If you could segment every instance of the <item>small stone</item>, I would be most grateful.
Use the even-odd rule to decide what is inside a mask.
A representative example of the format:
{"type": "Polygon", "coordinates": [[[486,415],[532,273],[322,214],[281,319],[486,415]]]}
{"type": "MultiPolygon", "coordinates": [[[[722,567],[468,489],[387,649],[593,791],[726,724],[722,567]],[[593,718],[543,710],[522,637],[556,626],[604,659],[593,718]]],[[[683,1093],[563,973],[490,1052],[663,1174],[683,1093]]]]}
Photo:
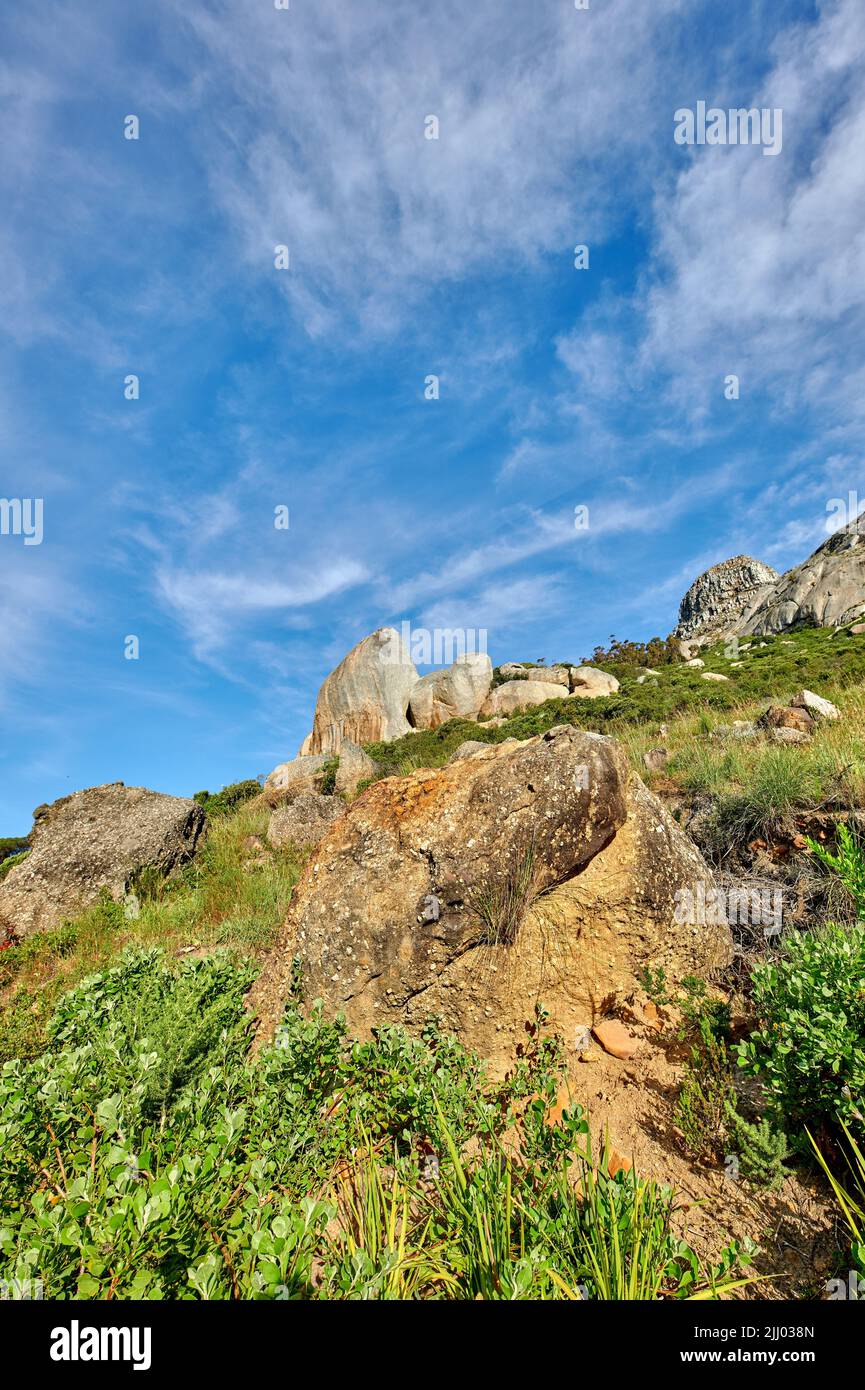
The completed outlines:
{"type": "Polygon", "coordinates": [[[603,1020],[593,1027],[593,1033],[596,1040],[607,1053],[622,1060],[629,1060],[637,1052],[638,1043],[619,1020],[610,1018],[603,1020]]]}
{"type": "Polygon", "coordinates": [[[660,1029],[662,1025],[657,1006],[652,1000],[648,1000],[643,1006],[643,1014],[645,1022],[656,1030],[660,1029]]]}
{"type": "Polygon", "coordinates": [[[814,726],[814,722],[811,716],[805,708],[797,707],[770,706],[762,717],[762,722],[767,726],[782,729],[795,729],[807,734],[812,733],[814,726]]]}
{"type": "Polygon", "coordinates": [[[665,748],[657,748],[647,751],[643,756],[643,762],[647,769],[652,772],[661,772],[665,770],[669,762],[670,756],[669,751],[665,748]]]}
{"type": "Polygon", "coordinates": [[[421,905],[421,911],[417,919],[419,923],[426,924],[430,924],[440,921],[442,904],[441,901],[437,896],[430,894],[423,899],[421,905]]]}
{"type": "Polygon", "coordinates": [[[619,1171],[630,1172],[633,1166],[633,1160],[621,1152],[613,1145],[610,1150],[608,1162],[608,1174],[613,1179],[619,1171]]]}
{"type": "Polygon", "coordinates": [[[811,743],[811,736],[807,733],[798,729],[786,727],[772,728],[772,738],[773,742],[781,744],[792,744],[801,745],[811,743]]]}

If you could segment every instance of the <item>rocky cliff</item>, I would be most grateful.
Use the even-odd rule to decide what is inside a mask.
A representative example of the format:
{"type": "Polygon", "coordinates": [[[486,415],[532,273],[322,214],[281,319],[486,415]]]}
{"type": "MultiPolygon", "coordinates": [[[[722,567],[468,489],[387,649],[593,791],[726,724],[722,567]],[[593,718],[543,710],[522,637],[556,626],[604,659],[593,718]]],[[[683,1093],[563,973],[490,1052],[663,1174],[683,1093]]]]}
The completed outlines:
{"type": "Polygon", "coordinates": [[[865,514],[832,535],[805,561],[781,575],[760,561],[741,555],[712,567],[694,581],[683,598],[674,635],[696,645],[728,638],[772,634],[797,626],[838,627],[865,615],[865,514]]]}
{"type": "Polygon", "coordinates": [[[674,635],[686,641],[695,639],[714,640],[725,636],[749,616],[767,596],[781,576],[772,568],[748,556],[739,555],[712,567],[697,578],[687,591],[680,605],[679,620],[674,635]]]}

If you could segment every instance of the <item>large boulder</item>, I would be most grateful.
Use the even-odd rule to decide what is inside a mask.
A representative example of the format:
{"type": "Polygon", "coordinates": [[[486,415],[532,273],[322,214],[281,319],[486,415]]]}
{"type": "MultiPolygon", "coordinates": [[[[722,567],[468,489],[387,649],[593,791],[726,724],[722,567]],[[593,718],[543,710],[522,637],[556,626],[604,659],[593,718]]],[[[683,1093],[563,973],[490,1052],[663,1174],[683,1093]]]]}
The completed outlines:
{"type": "Polygon", "coordinates": [[[434,729],[454,718],[475,720],[490,691],[493,678],[492,664],[488,655],[481,653],[464,653],[458,657],[451,666],[431,673],[421,678],[412,690],[408,714],[410,724],[419,729],[434,729]]]}
{"type": "Polygon", "coordinates": [[[21,937],[54,927],[96,902],[105,889],[115,901],[122,901],[145,870],[165,876],[192,857],[205,826],[205,811],[194,801],[116,782],[77,792],[35,811],[30,855],[10,871],[0,887],[0,918],[21,937]]]}
{"type": "Polygon", "coordinates": [[[791,705],[805,710],[812,719],[834,721],[840,718],[840,711],[832,702],[804,688],[793,697],[791,705]]]}
{"type": "Polygon", "coordinates": [[[619,690],[619,681],[613,676],[597,668],[583,665],[579,667],[571,669],[571,692],[573,696],[580,698],[595,698],[613,694],[619,690]]]}
{"type": "Polygon", "coordinates": [[[407,646],[394,628],[381,628],[358,643],[327,678],[319,691],[308,749],[310,754],[337,753],[344,738],[359,744],[392,740],[412,731],[406,716],[412,692],[418,681],[418,674],[407,646]]]}
{"type": "Polygon", "coordinates": [[[251,1005],[259,1016],[259,1040],[272,1036],[291,986],[293,960],[299,957],[308,1000],[322,999],[328,1018],[344,1012],[351,1033],[366,1037],[374,1027],[396,1022],[416,1032],[434,1015],[499,1067],[507,1066],[537,1001],[543,1003],[567,1038],[594,1021],[634,987],[640,969],[661,967],[673,984],[689,973],[704,976],[731,958],[728,928],[696,924],[679,908],[712,885],[709,871],[696,848],[630,769],[624,749],[614,740],[565,726],[521,743],[491,745],[438,770],[382,780],[368,789],[323,839],[303,872],[281,937],[252,993],[251,1005]]]}
{"type": "Polygon", "coordinates": [[[831,536],[806,560],[781,576],[757,608],[736,630],[741,635],[768,635],[795,626],[837,627],[850,623],[865,613],[865,513],[857,519],[831,536]]]}
{"type": "Polygon", "coordinates": [[[492,716],[509,716],[520,710],[541,704],[551,699],[562,698],[568,693],[559,685],[535,680],[518,680],[509,681],[496,687],[485,701],[479,713],[481,718],[492,716]]]}
{"type": "Polygon", "coordinates": [[[273,811],[268,826],[267,837],[271,845],[279,849],[291,844],[306,849],[317,845],[331,827],[346,811],[345,803],[338,797],[321,795],[314,793],[301,793],[289,803],[273,811]]]}
{"type": "Polygon", "coordinates": [[[797,626],[840,627],[851,624],[865,613],[865,512],[825,540],[805,561],[781,575],[771,568],[747,556],[738,556],[713,567],[694,581],[682,600],[675,636],[686,641],[688,653],[693,646],[744,636],[763,636],[778,633],[797,626]]]}

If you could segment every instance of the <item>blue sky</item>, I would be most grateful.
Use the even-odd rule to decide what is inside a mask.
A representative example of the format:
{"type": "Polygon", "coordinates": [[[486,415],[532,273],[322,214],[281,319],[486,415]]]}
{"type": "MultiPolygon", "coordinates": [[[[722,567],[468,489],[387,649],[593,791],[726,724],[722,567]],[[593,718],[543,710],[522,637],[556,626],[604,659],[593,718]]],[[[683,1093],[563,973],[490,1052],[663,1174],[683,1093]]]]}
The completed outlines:
{"type": "Polygon", "coordinates": [[[701,569],[744,550],[784,570],[823,539],[829,500],[865,488],[861,459],[865,377],[865,9],[860,0],[594,1],[582,12],[565,0],[438,0],[295,0],[282,12],[268,0],[151,0],[145,8],[103,0],[5,1],[0,31],[0,498],[44,498],[43,544],[0,535],[0,835],[26,831],[34,805],[109,779],[185,794],[263,773],[294,753],[309,728],[318,684],[356,641],[383,623],[487,629],[491,659],[579,659],[611,634],[640,639],[672,629],[680,596],[701,569]],[[783,150],[676,145],[673,112],[698,103],[783,109],[783,150]],[[590,269],[574,269],[574,245],[590,246],[590,269]],[[274,269],[275,245],[290,247],[291,269],[274,269]],[[140,399],[123,398],[127,374],[140,376],[140,399]],[[427,375],[440,376],[440,399],[423,399],[427,375]],[[574,507],[589,506],[589,530],[574,530],[574,507]],[[724,378],[740,376],[740,399],[724,399],[724,378]],[[127,115],[139,116],[139,140],[123,138],[127,115]],[[272,525],[278,505],[290,507],[289,530],[272,525]],[[424,139],[426,116],[439,117],[439,140],[424,139]],[[138,661],[123,657],[128,634],[140,640],[138,661]]]}

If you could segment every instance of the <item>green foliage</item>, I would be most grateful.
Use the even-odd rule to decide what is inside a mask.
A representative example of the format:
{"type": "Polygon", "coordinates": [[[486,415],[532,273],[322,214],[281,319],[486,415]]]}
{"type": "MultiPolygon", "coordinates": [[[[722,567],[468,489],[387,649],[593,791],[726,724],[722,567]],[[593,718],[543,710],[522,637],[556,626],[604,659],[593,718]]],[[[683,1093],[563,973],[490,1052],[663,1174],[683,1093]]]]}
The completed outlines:
{"type": "Polygon", "coordinates": [[[0,861],[0,883],[5,878],[12,868],[21,863],[26,859],[30,850],[26,848],[17,853],[12,853],[0,861]]]}
{"type": "Polygon", "coordinates": [[[0,952],[0,1059],[35,1056],[46,1044],[45,1026],[59,994],[84,976],[112,965],[127,944],[162,944],[178,951],[213,946],[252,949],[270,946],[286,912],[300,868],[290,849],[251,852],[249,840],[263,837],[271,811],[254,798],[232,814],[215,817],[194,861],[169,880],[145,874],[134,886],[139,908],[137,915],[127,917],[123,904],[104,898],[55,931],[39,932],[0,952]]]}
{"type": "Polygon", "coordinates": [[[709,995],[706,980],[696,976],[684,976],[681,981],[681,994],[675,999],[682,1016],[682,1023],[679,1030],[679,1038],[700,1037],[705,1025],[713,1038],[723,1042],[728,1038],[730,1026],[730,1008],[725,1001],[709,995]]]}
{"type": "Polygon", "coordinates": [[[663,967],[652,968],[650,965],[637,971],[637,977],[648,997],[658,1005],[665,1005],[671,1002],[668,992],[666,973],[663,967]]]}
{"type": "Polygon", "coordinates": [[[708,997],[704,981],[687,976],[683,982],[684,994],[676,1001],[684,1016],[679,1036],[693,1039],[689,1058],[676,1106],[676,1122],[682,1133],[685,1148],[692,1157],[707,1161],[716,1161],[733,1151],[738,1159],[738,1175],[756,1185],[773,1189],[779,1186],[786,1174],[782,1164],[788,1152],[786,1134],[764,1118],[751,1122],[740,1113],[735,1085],[733,1060],[728,1045],[730,1019],[728,1005],[708,997]]]}
{"type": "Polygon", "coordinates": [[[806,1124],[816,1130],[847,1123],[853,1128],[863,1125],[859,1108],[865,1086],[865,925],[843,926],[827,925],[808,934],[789,933],[783,955],[777,961],[757,963],[752,971],[753,1001],[760,1025],[740,1046],[740,1065],[760,1078],[772,1106],[789,1131],[806,1124]]]}
{"type": "Polygon", "coordinates": [[[455,718],[434,730],[419,730],[391,742],[383,742],[364,745],[365,750],[379,766],[379,776],[403,775],[416,767],[441,767],[462,743],[469,740],[499,742],[499,729],[489,729],[472,721],[455,718]]]}
{"type": "Polygon", "coordinates": [[[320,794],[325,795],[333,795],[335,791],[336,776],[339,765],[339,758],[335,757],[327,760],[322,768],[320,774],[315,780],[320,794]]]}
{"type": "Polygon", "coordinates": [[[756,1185],[772,1190],[779,1188],[787,1175],[783,1164],[789,1153],[787,1136],[782,1129],[773,1127],[769,1120],[764,1118],[755,1123],[748,1121],[731,1104],[727,1118],[728,1143],[733,1146],[738,1158],[740,1175],[756,1185]]]}
{"type": "Polygon", "coordinates": [[[844,1162],[840,1169],[840,1176],[830,1167],[824,1154],[810,1132],[806,1131],[809,1142],[829,1182],[851,1238],[851,1255],[859,1277],[865,1279],[865,1153],[848,1126],[842,1123],[841,1149],[844,1162]]]}
{"type": "Polygon", "coordinates": [[[848,826],[842,822],[837,826],[837,847],[834,853],[826,846],[807,838],[808,847],[817,858],[837,876],[855,904],[856,914],[860,921],[865,921],[865,850],[848,826]]]}
{"type": "Polygon", "coordinates": [[[0,837],[0,863],[11,855],[17,855],[29,849],[29,838],[25,836],[21,837],[0,837]]]}
{"type": "Polygon", "coordinates": [[[697,1040],[692,1047],[690,1059],[680,1091],[676,1109],[676,1122],[683,1135],[685,1147],[694,1157],[710,1159],[719,1157],[723,1152],[730,1110],[735,1107],[735,1093],[730,1059],[725,1041],[716,1034],[709,1017],[705,1016],[699,1022],[697,1040]]]}
{"type": "Polygon", "coordinates": [[[51,1048],[36,1059],[8,1061],[0,1073],[0,1243],[4,1278],[41,1280],[46,1298],[118,1299],[617,1298],[713,1297],[737,1285],[733,1270],[750,1259],[749,1249],[730,1246],[717,1267],[706,1270],[672,1231],[673,1194],[632,1174],[606,1177],[606,1155],[594,1160],[583,1115],[577,1106],[552,1125],[548,1113],[562,1079],[563,1051],[539,1010],[513,1072],[496,1086],[487,1083],[480,1060],[431,1024],[421,1039],[387,1028],[362,1045],[348,1042],[343,1023],[289,1008],[274,1045],[252,1060],[244,997],[253,971],[223,954],[178,963],[151,949],[128,953],[113,968],[91,975],[62,999],[50,1024],[51,1048]]]}
{"type": "MultiPolygon", "coordinates": [[[[681,662],[677,640],[671,635],[666,638],[653,637],[646,643],[620,640],[611,635],[609,648],[599,645],[594,648],[591,656],[583,659],[584,663],[609,668],[622,668],[625,673],[630,669],[647,667],[652,669],[681,662]]],[[[611,672],[618,676],[620,672],[615,669],[611,672]]]]}
{"type": "Polygon", "coordinates": [[[212,794],[207,790],[196,792],[192,799],[203,807],[208,817],[227,814],[235,810],[244,803],[261,792],[260,781],[249,779],[225,787],[218,793],[212,794]]]}

